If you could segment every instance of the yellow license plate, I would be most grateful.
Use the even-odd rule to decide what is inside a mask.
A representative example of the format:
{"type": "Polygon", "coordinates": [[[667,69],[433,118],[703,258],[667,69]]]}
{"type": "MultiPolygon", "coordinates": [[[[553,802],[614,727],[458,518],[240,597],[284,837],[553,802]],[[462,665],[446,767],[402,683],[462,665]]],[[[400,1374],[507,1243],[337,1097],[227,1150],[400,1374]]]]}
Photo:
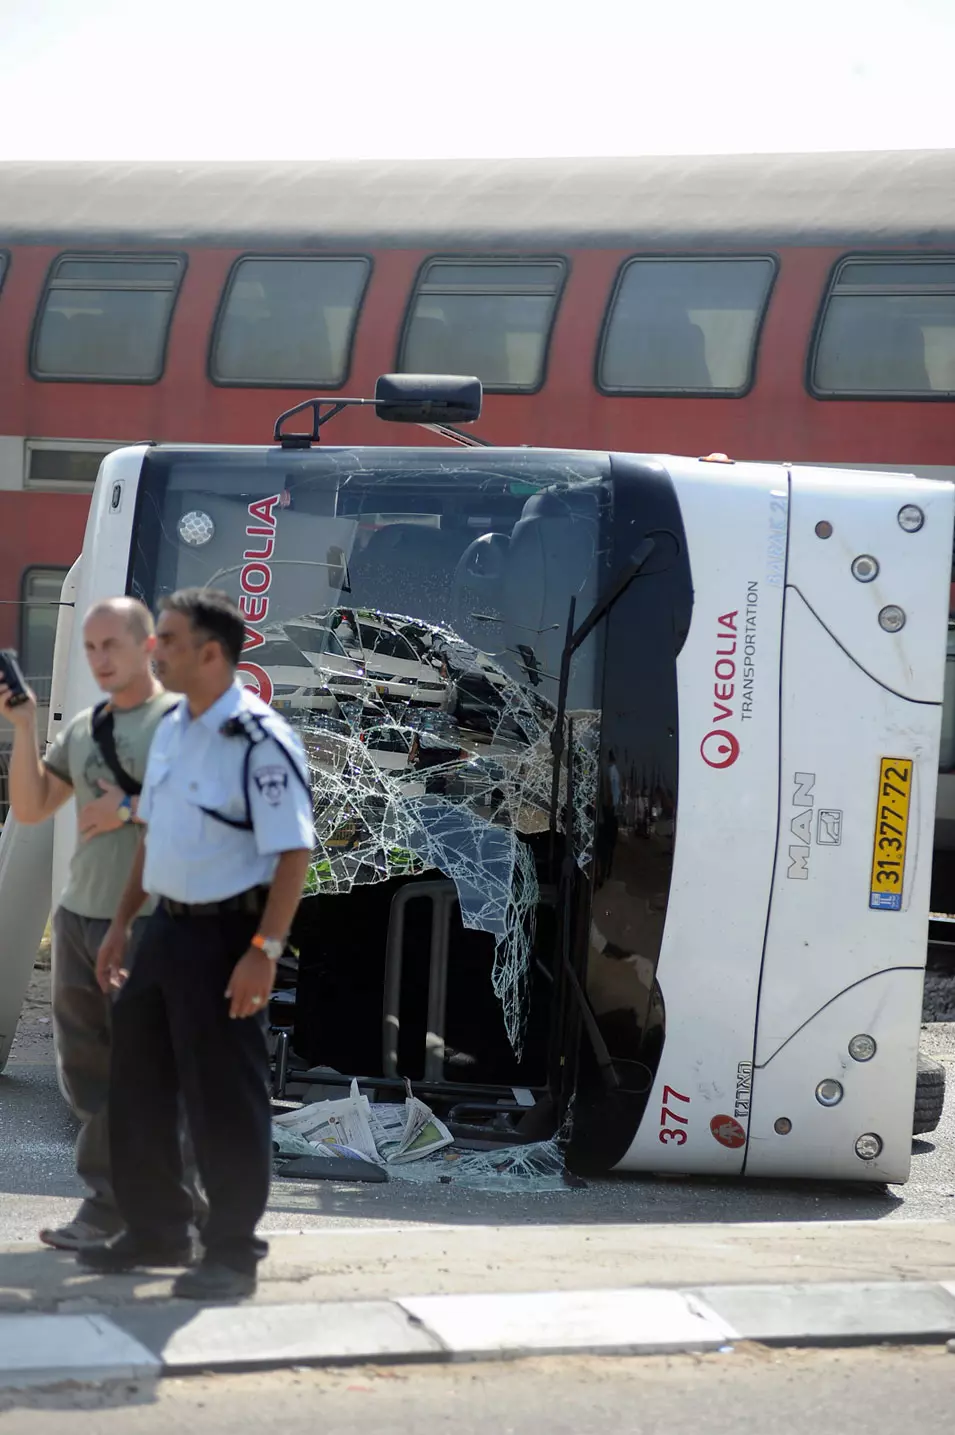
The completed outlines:
{"type": "Polygon", "coordinates": [[[899,911],[902,907],[906,851],[914,763],[910,759],[884,758],[881,760],[870,886],[870,908],[876,910],[899,911]]]}

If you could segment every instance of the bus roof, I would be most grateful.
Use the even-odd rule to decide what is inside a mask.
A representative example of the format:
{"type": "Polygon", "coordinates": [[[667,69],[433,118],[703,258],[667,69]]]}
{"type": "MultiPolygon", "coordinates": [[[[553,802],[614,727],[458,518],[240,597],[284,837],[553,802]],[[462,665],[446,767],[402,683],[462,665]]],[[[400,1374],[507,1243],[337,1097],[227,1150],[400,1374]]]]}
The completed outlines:
{"type": "Polygon", "coordinates": [[[842,153],[522,160],[118,163],[12,162],[0,164],[0,244],[35,244],[292,246],[312,249],[487,246],[650,247],[656,244],[707,245],[906,245],[955,243],[955,149],[842,153]]]}

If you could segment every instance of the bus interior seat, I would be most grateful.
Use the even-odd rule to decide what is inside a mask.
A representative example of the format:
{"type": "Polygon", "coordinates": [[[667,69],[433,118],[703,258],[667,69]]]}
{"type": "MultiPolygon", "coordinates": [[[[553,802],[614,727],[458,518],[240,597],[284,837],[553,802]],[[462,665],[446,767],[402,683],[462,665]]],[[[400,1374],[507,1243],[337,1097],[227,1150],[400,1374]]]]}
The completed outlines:
{"type": "Polygon", "coordinates": [[[353,558],[349,571],[352,600],[355,604],[398,613],[436,624],[446,623],[450,609],[452,580],[458,559],[468,540],[467,532],[432,528],[408,523],[386,525],[373,533],[363,553],[353,558]]]}

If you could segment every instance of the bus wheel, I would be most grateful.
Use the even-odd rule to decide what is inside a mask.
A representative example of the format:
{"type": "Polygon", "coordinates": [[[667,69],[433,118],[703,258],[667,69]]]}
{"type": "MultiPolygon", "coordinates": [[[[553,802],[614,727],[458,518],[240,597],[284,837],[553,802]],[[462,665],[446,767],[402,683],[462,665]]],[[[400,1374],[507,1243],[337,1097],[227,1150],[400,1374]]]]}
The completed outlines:
{"type": "Polygon", "coordinates": [[[935,1131],[942,1114],[945,1090],[945,1068],[939,1063],[920,1054],[918,1060],[916,1096],[913,1129],[913,1134],[919,1135],[935,1131]]]}

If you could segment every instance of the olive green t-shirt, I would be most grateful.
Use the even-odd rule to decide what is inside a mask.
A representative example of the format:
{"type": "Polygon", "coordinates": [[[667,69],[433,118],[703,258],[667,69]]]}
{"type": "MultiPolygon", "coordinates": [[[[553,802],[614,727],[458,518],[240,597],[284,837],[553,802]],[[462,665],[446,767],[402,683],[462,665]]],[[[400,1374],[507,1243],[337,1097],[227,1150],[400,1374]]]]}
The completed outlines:
{"type": "MultiPolygon", "coordinates": [[[[89,918],[112,919],[123,891],[142,829],[132,822],[110,832],[84,840],[78,835],[67,884],[59,903],[72,913],[89,918]]],[[[56,776],[72,785],[78,810],[103,794],[100,779],[116,787],[116,781],[91,733],[92,709],[86,709],[75,717],[56,737],[45,754],[44,763],[56,776]]],[[[163,693],[132,709],[114,711],[113,729],[119,765],[134,779],[142,783],[153,732],[164,714],[181,699],[178,695],[163,693]]],[[[152,911],[154,901],[143,907],[142,915],[152,911]]]]}

